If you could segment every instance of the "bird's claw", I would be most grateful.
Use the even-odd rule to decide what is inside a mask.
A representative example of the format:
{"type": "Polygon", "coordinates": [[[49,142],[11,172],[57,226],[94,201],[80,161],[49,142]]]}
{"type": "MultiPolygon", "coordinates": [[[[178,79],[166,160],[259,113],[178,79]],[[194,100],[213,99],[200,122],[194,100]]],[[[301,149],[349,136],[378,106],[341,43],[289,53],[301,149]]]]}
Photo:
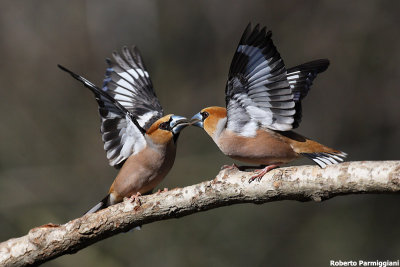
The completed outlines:
{"type": "Polygon", "coordinates": [[[251,177],[248,182],[251,183],[256,180],[258,182],[260,182],[264,175],[268,172],[278,167],[278,165],[270,165],[260,170],[256,170],[253,172],[257,173],[251,177]]]}
{"type": "Polygon", "coordinates": [[[140,194],[142,193],[138,192],[137,193],[132,195],[132,196],[129,197],[129,199],[131,202],[132,203],[138,201],[140,202],[141,201],[137,198],[142,195],[140,194]]]}
{"type": "Polygon", "coordinates": [[[165,192],[166,192],[170,189],[166,188],[162,189],[164,190],[158,189],[159,190],[155,193],[159,194],[165,192]]]}
{"type": "Polygon", "coordinates": [[[248,182],[251,183],[254,181],[260,182],[265,173],[264,174],[263,170],[257,170],[253,172],[255,172],[258,174],[253,175],[249,180],[248,182]]]}

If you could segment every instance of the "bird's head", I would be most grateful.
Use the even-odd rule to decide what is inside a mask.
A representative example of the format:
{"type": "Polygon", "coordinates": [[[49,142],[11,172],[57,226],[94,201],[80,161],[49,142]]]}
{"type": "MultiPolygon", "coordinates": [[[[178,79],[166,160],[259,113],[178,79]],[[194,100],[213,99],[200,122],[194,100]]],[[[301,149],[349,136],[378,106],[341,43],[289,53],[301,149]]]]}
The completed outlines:
{"type": "Polygon", "coordinates": [[[222,129],[222,127],[225,127],[226,122],[227,112],[225,108],[219,107],[210,107],[202,109],[199,113],[198,113],[191,118],[190,124],[204,129],[211,137],[213,137],[217,130],[218,131],[222,129]]]}
{"type": "Polygon", "coordinates": [[[169,142],[173,139],[176,142],[181,130],[190,124],[187,118],[180,116],[169,114],[159,119],[151,125],[151,127],[147,130],[146,134],[151,137],[152,141],[158,144],[165,144],[169,142]]]}

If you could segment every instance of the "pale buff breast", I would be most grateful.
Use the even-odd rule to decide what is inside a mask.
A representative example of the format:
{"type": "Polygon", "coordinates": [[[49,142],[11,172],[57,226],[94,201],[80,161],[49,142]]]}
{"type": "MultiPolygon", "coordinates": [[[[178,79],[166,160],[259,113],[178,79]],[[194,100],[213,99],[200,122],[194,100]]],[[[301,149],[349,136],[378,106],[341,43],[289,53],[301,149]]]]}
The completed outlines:
{"type": "Polygon", "coordinates": [[[160,147],[152,147],[148,146],[143,150],[137,154],[129,157],[122,167],[119,173],[110,189],[114,194],[118,195],[118,200],[121,201],[124,197],[128,197],[138,192],[145,193],[157,186],[168,173],[172,167],[175,159],[176,151],[176,146],[172,140],[167,145],[160,147]]]}
{"type": "Polygon", "coordinates": [[[291,145],[284,141],[285,139],[280,137],[279,135],[272,131],[268,130],[258,130],[255,137],[250,137],[240,136],[228,129],[224,129],[214,140],[224,154],[234,159],[248,163],[255,164],[265,165],[278,164],[282,164],[293,160],[300,156],[292,149],[291,145]]]}

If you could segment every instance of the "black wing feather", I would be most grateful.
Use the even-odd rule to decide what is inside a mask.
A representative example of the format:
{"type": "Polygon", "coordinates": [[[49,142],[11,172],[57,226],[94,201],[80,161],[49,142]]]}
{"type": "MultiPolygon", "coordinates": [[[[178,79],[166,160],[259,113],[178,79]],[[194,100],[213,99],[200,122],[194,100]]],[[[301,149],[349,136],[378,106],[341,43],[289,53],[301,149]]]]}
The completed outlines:
{"type": "Polygon", "coordinates": [[[253,30],[250,23],[243,34],[235,53],[230,67],[228,79],[225,92],[228,117],[228,128],[240,133],[243,132],[243,128],[250,123],[255,126],[260,125],[271,129],[280,130],[290,130],[293,122],[293,116],[295,112],[292,92],[286,76],[286,70],[285,65],[271,39],[272,33],[264,27],[260,30],[260,26],[256,25],[253,30]]]}
{"type": "Polygon", "coordinates": [[[325,59],[319,59],[296,66],[291,68],[287,70],[287,79],[289,80],[290,86],[293,92],[294,97],[296,114],[295,113],[294,119],[293,128],[297,128],[301,122],[302,114],[302,109],[301,102],[307,95],[312,85],[313,81],[319,73],[324,72],[328,68],[329,64],[329,60],[325,59]]]}
{"type": "Polygon", "coordinates": [[[107,157],[112,166],[119,168],[128,157],[144,148],[146,144],[144,137],[146,131],[155,121],[163,116],[163,110],[156,96],[149,76],[144,65],[143,61],[137,48],[133,47],[130,51],[126,46],[122,50],[123,58],[117,52],[113,52],[113,57],[115,62],[109,59],[106,60],[109,66],[106,70],[102,90],[86,79],[60,66],[60,68],[68,72],[76,79],[82,82],[87,87],[93,91],[99,106],[99,111],[101,118],[101,131],[104,144],[104,148],[107,152],[107,157]]]}

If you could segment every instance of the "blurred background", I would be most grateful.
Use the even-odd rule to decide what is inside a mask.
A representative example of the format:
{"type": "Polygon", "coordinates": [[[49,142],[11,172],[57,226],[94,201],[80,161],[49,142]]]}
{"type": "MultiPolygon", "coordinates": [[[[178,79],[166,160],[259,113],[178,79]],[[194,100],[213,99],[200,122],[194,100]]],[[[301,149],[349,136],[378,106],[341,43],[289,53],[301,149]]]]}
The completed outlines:
{"type": "MultiPolygon", "coordinates": [[[[2,129],[0,135],[0,241],[26,234],[32,228],[49,222],[61,224],[80,216],[104,196],[117,173],[107,162],[99,130],[100,125],[96,102],[91,92],[56,67],[60,63],[101,86],[106,66],[104,59],[115,49],[134,44],[141,50],[157,94],[166,112],[190,117],[204,107],[212,105],[224,106],[224,89],[230,62],[243,30],[249,22],[260,23],[273,31],[273,39],[288,67],[319,58],[328,58],[331,62],[329,69],[315,80],[312,90],[303,103],[303,122],[297,131],[324,144],[347,152],[350,160],[398,160],[400,145],[400,33],[400,1],[395,1],[183,1],[2,1],[0,5],[0,83],[0,109],[2,129]]],[[[145,225],[142,230],[115,236],[95,244],[73,255],[63,256],[43,265],[51,266],[230,266],[329,266],[329,260],[394,260],[400,257],[399,195],[358,195],[340,197],[321,203],[278,202],[261,205],[235,205],[192,215],[187,217],[145,225]]],[[[214,178],[223,164],[231,164],[232,160],[224,156],[204,132],[195,127],[184,130],[180,138],[176,162],[171,172],[158,188],[182,187],[214,178]]],[[[306,160],[300,160],[293,164],[312,164],[306,160]]]]}

